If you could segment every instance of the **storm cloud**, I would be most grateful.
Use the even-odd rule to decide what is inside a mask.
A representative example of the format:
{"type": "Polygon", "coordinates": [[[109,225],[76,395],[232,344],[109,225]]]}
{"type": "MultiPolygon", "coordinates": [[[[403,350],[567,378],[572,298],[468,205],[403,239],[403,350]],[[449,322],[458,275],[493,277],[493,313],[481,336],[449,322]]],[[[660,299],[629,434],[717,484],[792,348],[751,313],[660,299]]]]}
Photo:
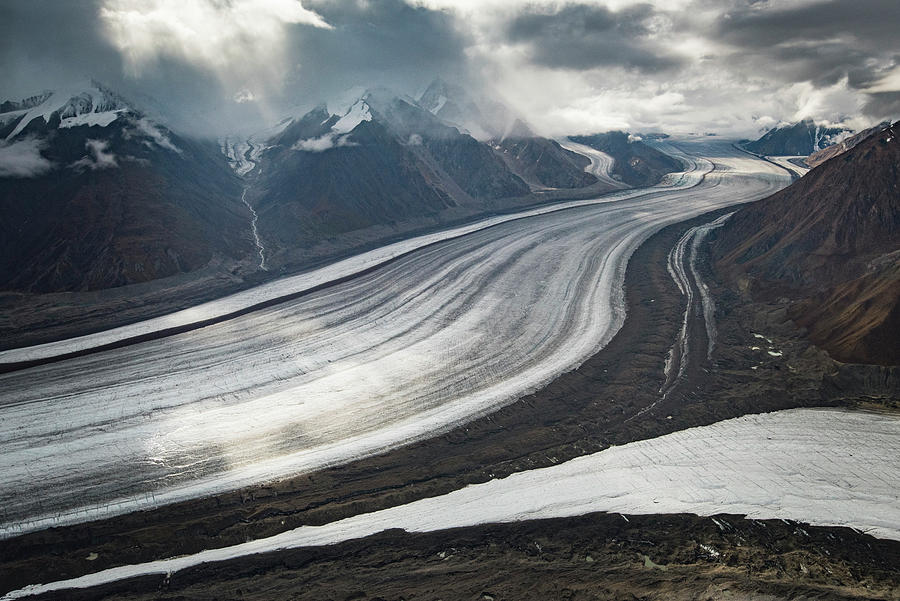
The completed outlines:
{"type": "Polygon", "coordinates": [[[659,30],[668,26],[668,19],[648,4],[640,4],[615,12],[603,6],[591,6],[582,4],[565,6],[558,10],[541,10],[537,7],[532,7],[512,19],[505,31],[509,43],[526,45],[530,56],[537,64],[568,69],[583,70],[607,66],[620,66],[651,73],[673,68],[683,63],[682,58],[672,55],[664,46],[657,43],[659,30]]]}
{"type": "Polygon", "coordinates": [[[474,94],[497,98],[546,136],[611,129],[681,133],[712,131],[747,137],[777,123],[807,117],[823,120],[846,120],[860,127],[877,119],[896,117],[900,106],[900,43],[896,34],[900,5],[894,0],[783,0],[779,2],[736,0],[315,0],[201,0],[189,3],[172,0],[83,0],[75,3],[49,0],[7,0],[0,5],[0,99],[17,99],[88,76],[102,81],[178,131],[213,136],[261,128],[335,98],[348,88],[385,86],[415,97],[436,75],[476,89],[474,94]]]}
{"type": "Polygon", "coordinates": [[[818,86],[830,86],[844,78],[854,89],[865,89],[881,79],[899,62],[897,26],[900,21],[900,4],[894,0],[868,0],[860,2],[831,0],[783,8],[765,8],[751,7],[724,13],[718,21],[715,35],[733,47],[732,61],[742,67],[769,65],[773,73],[785,81],[809,81],[818,86]]]}
{"type": "Polygon", "coordinates": [[[411,5],[401,0],[351,1],[318,0],[305,3],[333,27],[329,30],[297,31],[290,41],[292,54],[298,60],[285,83],[285,101],[311,105],[330,99],[350,87],[386,87],[413,95],[438,75],[454,79],[467,79],[466,39],[456,26],[456,22],[450,14],[411,5]]]}

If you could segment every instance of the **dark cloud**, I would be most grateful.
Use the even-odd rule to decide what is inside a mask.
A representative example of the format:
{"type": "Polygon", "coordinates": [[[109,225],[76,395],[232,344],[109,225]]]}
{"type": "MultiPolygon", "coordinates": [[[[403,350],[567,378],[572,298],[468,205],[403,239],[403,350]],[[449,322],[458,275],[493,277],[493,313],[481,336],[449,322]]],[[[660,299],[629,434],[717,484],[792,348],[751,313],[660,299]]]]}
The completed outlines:
{"type": "Polygon", "coordinates": [[[536,9],[517,16],[508,25],[505,34],[509,42],[528,45],[534,62],[545,66],[577,70],[585,70],[600,67],[619,66],[646,72],[658,72],[678,66],[683,62],[661,47],[657,47],[652,38],[651,19],[658,15],[650,5],[641,4],[615,12],[601,6],[575,5],[570,4],[551,12],[542,12],[536,9]]]}
{"type": "Polygon", "coordinates": [[[839,37],[849,37],[870,46],[888,43],[889,47],[896,46],[897,24],[900,20],[900,4],[895,0],[858,0],[854,2],[843,0],[829,0],[785,9],[776,9],[768,6],[764,9],[752,8],[734,11],[724,14],[719,21],[719,33],[727,40],[740,46],[760,48],[797,41],[825,41],[839,37]]]}
{"type": "Polygon", "coordinates": [[[119,53],[99,34],[97,18],[98,5],[95,1],[60,2],[53,0],[4,0],[0,5],[0,63],[3,75],[3,87],[0,91],[0,96],[18,96],[54,87],[60,82],[87,76],[110,79],[121,77],[122,63],[119,53]]]}
{"type": "Polygon", "coordinates": [[[408,5],[401,0],[382,0],[375,2],[334,2],[330,0],[303,3],[306,7],[319,13],[334,29],[327,30],[298,29],[292,37],[292,54],[298,57],[299,69],[294,71],[286,87],[286,93],[297,101],[304,99],[325,99],[344,89],[355,86],[371,87],[384,86],[406,93],[417,91],[438,75],[453,79],[466,79],[465,39],[458,31],[452,16],[446,13],[408,5]]]}
{"type": "Polygon", "coordinates": [[[878,93],[873,93],[868,95],[869,100],[863,108],[863,112],[868,116],[876,120],[889,119],[897,119],[900,114],[900,92],[882,92],[878,93]]]}
{"type": "Polygon", "coordinates": [[[218,81],[213,75],[188,64],[163,57],[136,77],[128,76],[120,53],[103,34],[99,13],[99,0],[80,0],[75,2],[48,0],[4,0],[0,5],[0,70],[3,74],[0,100],[19,99],[43,90],[54,89],[74,82],[95,79],[116,90],[146,112],[164,119],[181,131],[214,135],[220,127],[212,116],[228,104],[218,81]]]}
{"type": "Polygon", "coordinates": [[[866,0],[854,2],[830,0],[785,9],[773,8],[767,4],[735,10],[722,15],[712,35],[739,50],[729,58],[730,63],[745,67],[755,67],[756,72],[768,72],[784,81],[808,81],[819,87],[829,86],[847,76],[850,86],[859,89],[867,87],[882,76],[898,46],[897,25],[900,21],[900,3],[895,0],[866,0]]]}

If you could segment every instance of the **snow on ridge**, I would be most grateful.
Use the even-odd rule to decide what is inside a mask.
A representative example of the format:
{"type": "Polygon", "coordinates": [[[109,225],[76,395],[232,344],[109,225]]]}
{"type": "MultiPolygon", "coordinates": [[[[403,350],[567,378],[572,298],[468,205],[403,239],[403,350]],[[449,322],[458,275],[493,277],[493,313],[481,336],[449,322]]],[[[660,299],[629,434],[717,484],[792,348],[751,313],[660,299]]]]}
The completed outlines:
{"type": "MultiPolygon", "coordinates": [[[[345,114],[332,126],[330,131],[318,137],[299,140],[291,146],[291,150],[307,152],[323,152],[335,148],[355,145],[350,139],[350,132],[364,121],[371,121],[373,117],[368,100],[368,93],[348,108],[345,114]]],[[[328,119],[322,122],[326,123],[328,119]]]]}
{"type": "Polygon", "coordinates": [[[360,99],[350,107],[344,116],[335,123],[332,127],[332,132],[339,134],[349,133],[351,131],[363,121],[372,121],[372,116],[371,109],[365,99],[360,99]]]}
{"type": "MultiPolygon", "coordinates": [[[[100,114],[128,108],[118,96],[95,82],[60,89],[52,92],[39,104],[27,110],[24,116],[11,133],[7,136],[7,140],[14,138],[29,124],[37,118],[43,118],[44,122],[48,123],[54,114],[58,114],[61,120],[76,118],[83,115],[94,113],[100,114]]],[[[108,118],[96,118],[99,122],[108,118]]],[[[66,126],[73,127],[74,123],[66,126]]],[[[113,122],[113,118],[106,125],[113,122]]]]}
{"type": "Polygon", "coordinates": [[[340,94],[334,99],[326,102],[326,109],[330,114],[341,115],[347,114],[355,104],[366,96],[367,90],[361,86],[354,86],[340,94]]]}
{"type": "Polygon", "coordinates": [[[68,128],[82,126],[95,126],[106,127],[118,118],[126,109],[116,109],[111,111],[84,113],[62,119],[59,126],[61,128],[68,128]]]}
{"type": "Polygon", "coordinates": [[[441,95],[438,99],[434,107],[431,108],[430,111],[432,114],[437,115],[444,106],[448,100],[447,96],[441,95]]]}

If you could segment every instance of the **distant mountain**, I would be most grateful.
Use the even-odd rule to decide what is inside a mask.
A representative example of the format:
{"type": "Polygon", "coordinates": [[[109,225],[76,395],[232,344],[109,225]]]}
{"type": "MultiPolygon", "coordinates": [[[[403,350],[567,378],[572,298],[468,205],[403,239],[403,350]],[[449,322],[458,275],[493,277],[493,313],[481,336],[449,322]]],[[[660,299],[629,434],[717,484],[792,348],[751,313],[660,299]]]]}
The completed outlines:
{"type": "Polygon", "coordinates": [[[598,179],[584,170],[590,165],[590,159],[562,147],[557,141],[534,135],[524,122],[516,121],[507,137],[489,142],[501,156],[511,170],[529,184],[533,190],[548,189],[569,189],[586,187],[597,183],[598,179]]]}
{"type": "Polygon", "coordinates": [[[513,173],[491,147],[448,125],[414,102],[382,90],[364,92],[342,115],[332,115],[323,104],[293,122],[268,141],[253,172],[253,202],[259,214],[259,226],[262,237],[282,248],[306,245],[336,234],[426,216],[434,216],[448,208],[463,207],[481,211],[500,199],[527,195],[530,187],[513,173]]]}
{"type": "Polygon", "coordinates": [[[890,122],[883,122],[878,125],[867,129],[823,149],[813,153],[808,156],[805,161],[811,169],[836,156],[843,153],[852,148],[875,132],[880,131],[890,126],[890,122]]]}
{"type": "Polygon", "coordinates": [[[442,121],[459,127],[464,133],[468,133],[477,139],[484,140],[503,137],[506,133],[507,123],[511,120],[509,115],[503,116],[494,115],[493,120],[484,114],[478,104],[461,85],[448,83],[441,78],[436,78],[426,89],[418,99],[418,105],[431,113],[442,121]]]}
{"type": "Polygon", "coordinates": [[[756,154],[767,156],[806,156],[821,150],[836,143],[849,134],[849,130],[841,127],[830,127],[818,124],[811,119],[807,119],[795,124],[780,126],[769,131],[756,141],[745,143],[744,148],[756,154]]]}
{"type": "Polygon", "coordinates": [[[80,86],[43,93],[21,101],[7,101],[0,104],[0,207],[0,289],[45,292],[100,289],[147,281],[201,268],[215,258],[237,260],[253,252],[250,236],[250,213],[241,201],[243,185],[214,145],[183,138],[145,116],[116,93],[93,81],[80,86]]]}
{"type": "Polygon", "coordinates": [[[807,328],[811,339],[840,361],[900,365],[900,243],[900,124],[875,132],[844,153],[826,161],[787,188],[736,213],[720,231],[713,250],[719,270],[754,293],[766,297],[791,299],[790,315],[799,324],[807,328]]]}
{"type": "Polygon", "coordinates": [[[510,170],[535,190],[580,188],[597,183],[598,179],[584,170],[591,163],[587,158],[562,148],[556,141],[536,135],[524,121],[500,103],[486,99],[475,100],[462,85],[448,83],[440,78],[436,78],[419,98],[418,104],[436,116],[443,122],[488,143],[502,158],[510,170]]]}
{"type": "Polygon", "coordinates": [[[570,136],[572,141],[592,147],[613,157],[615,161],[611,174],[629,185],[638,187],[653,185],[659,182],[665,174],[681,170],[683,167],[680,161],[666,154],[661,152],[624,132],[616,131],[585,136],[570,136]]]}

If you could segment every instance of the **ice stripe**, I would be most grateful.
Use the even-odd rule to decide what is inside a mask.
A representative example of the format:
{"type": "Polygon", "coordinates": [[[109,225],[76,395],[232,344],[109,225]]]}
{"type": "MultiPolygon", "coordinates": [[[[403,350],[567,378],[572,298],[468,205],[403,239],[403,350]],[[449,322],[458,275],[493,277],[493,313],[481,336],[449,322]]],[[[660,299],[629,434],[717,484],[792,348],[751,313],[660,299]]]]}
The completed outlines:
{"type": "Polygon", "coordinates": [[[4,600],[67,589],[92,587],[137,576],[166,575],[196,565],[284,549],[333,544],[395,528],[419,533],[482,524],[579,515],[599,511],[633,514],[690,513],[709,516],[721,513],[742,514],[754,519],[789,519],[817,525],[852,527],[878,537],[900,540],[900,416],[826,409],[800,409],[737,418],[652,439],[614,447],[555,466],[512,474],[507,478],[471,486],[443,495],[319,526],[305,526],[274,536],[234,546],[144,564],[123,566],[69,580],[29,586],[3,596],[4,600]]]}
{"type": "MultiPolygon", "coordinates": [[[[673,178],[678,185],[640,192],[623,192],[613,201],[592,201],[533,212],[521,219],[501,218],[467,227],[452,239],[444,232],[358,257],[338,268],[350,273],[408,250],[418,250],[337,285],[191,332],[0,375],[0,536],[133,511],[316,470],[435,435],[503,406],[576,366],[604,346],[624,322],[624,269],[635,247],[661,227],[724,206],[760,197],[787,184],[787,175],[770,163],[754,160],[741,173],[735,169],[673,178]]],[[[288,292],[320,280],[294,278],[288,292]]],[[[722,146],[706,145],[699,150],[715,155],[722,146]]],[[[717,164],[731,162],[727,145],[717,164]]],[[[707,170],[712,163],[699,159],[693,162],[707,170]]],[[[261,292],[255,289],[238,298],[246,300],[261,292]]]]}

